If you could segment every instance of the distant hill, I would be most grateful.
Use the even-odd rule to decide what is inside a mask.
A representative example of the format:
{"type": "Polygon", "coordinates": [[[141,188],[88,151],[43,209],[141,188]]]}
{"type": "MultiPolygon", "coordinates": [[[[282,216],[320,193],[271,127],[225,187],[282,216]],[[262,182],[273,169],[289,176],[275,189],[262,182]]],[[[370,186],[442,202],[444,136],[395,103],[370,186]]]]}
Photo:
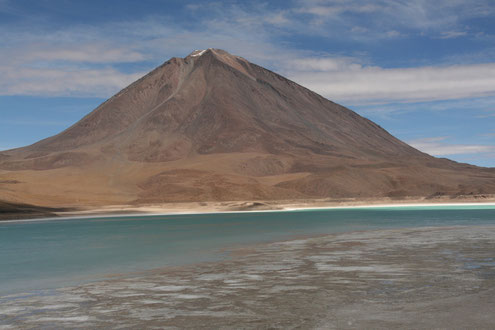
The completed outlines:
{"type": "Polygon", "coordinates": [[[436,158],[421,152],[394,137],[375,123],[273,72],[219,49],[208,49],[194,52],[184,58],[173,58],[121,91],[62,133],[23,148],[0,152],[0,199],[40,205],[74,205],[195,201],[261,200],[360,197],[400,197],[495,193],[495,169],[483,168],[436,158]]]}
{"type": "Polygon", "coordinates": [[[0,221],[4,220],[23,219],[35,218],[48,217],[55,217],[57,216],[55,212],[66,211],[70,211],[67,209],[61,209],[42,207],[24,204],[17,204],[6,202],[0,200],[0,221]]]}

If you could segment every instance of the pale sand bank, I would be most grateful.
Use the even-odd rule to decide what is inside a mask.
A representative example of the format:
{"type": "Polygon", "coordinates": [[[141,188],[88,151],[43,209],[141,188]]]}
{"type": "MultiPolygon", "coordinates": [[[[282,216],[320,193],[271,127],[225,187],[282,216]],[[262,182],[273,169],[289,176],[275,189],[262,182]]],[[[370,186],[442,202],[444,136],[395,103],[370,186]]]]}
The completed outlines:
{"type": "Polygon", "coordinates": [[[292,211],[303,210],[365,208],[394,207],[404,207],[409,206],[413,207],[430,206],[477,206],[481,205],[490,206],[495,206],[495,196],[489,195],[482,198],[471,197],[463,198],[428,199],[424,198],[420,199],[416,198],[398,200],[386,199],[367,199],[327,200],[312,200],[302,201],[298,200],[288,201],[252,201],[210,202],[171,203],[135,206],[131,205],[119,205],[96,208],[89,208],[72,212],[58,212],[58,216],[77,216],[111,215],[120,216],[127,215],[131,216],[142,215],[158,215],[191,214],[234,213],[249,212],[292,211]]]}
{"type": "Polygon", "coordinates": [[[309,200],[271,201],[238,201],[216,202],[197,202],[171,203],[144,205],[129,205],[87,206],[66,205],[64,211],[51,211],[57,217],[49,216],[28,216],[20,219],[5,217],[0,213],[0,222],[11,222],[41,220],[62,220],[76,218],[111,217],[130,217],[151,215],[204,214],[258,212],[270,212],[308,210],[340,209],[359,208],[402,207],[443,206],[495,206],[495,195],[475,195],[473,196],[465,196],[429,198],[389,199],[391,198],[371,199],[309,200]]]}
{"type": "Polygon", "coordinates": [[[495,320],[495,226],[473,226],[467,227],[422,228],[354,232],[259,245],[234,251],[232,260],[179,267],[171,267],[139,275],[66,288],[35,295],[22,294],[0,297],[0,326],[20,328],[148,328],[159,327],[232,329],[303,328],[341,329],[350,328],[400,328],[491,329],[495,320]]]}

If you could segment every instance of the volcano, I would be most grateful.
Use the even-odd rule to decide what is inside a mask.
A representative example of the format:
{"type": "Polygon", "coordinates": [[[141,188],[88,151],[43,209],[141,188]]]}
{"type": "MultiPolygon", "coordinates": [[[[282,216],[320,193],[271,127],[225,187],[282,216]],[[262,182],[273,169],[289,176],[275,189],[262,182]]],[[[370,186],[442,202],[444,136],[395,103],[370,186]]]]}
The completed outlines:
{"type": "Polygon", "coordinates": [[[65,205],[94,205],[205,201],[314,199],[321,198],[365,198],[484,194],[495,194],[495,170],[436,158],[421,152],[394,137],[375,123],[273,72],[219,49],[208,49],[194,52],[184,58],[172,58],[112,97],[71,127],[57,135],[28,146],[0,153],[0,200],[48,206],[65,205]]]}

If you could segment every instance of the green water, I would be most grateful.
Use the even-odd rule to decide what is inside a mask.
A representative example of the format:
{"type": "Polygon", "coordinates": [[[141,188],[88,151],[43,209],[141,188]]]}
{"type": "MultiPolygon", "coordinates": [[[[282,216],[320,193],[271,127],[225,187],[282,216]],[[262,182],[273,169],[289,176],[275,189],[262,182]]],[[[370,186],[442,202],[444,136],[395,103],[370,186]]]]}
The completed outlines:
{"type": "Polygon", "coordinates": [[[147,216],[78,219],[49,221],[0,223],[0,295],[73,285],[106,278],[112,274],[128,274],[167,266],[217,260],[228,258],[230,249],[255,243],[282,240],[303,236],[365,230],[422,226],[481,225],[495,224],[495,206],[442,206],[438,207],[410,207],[345,209],[191,215],[147,216]]]}

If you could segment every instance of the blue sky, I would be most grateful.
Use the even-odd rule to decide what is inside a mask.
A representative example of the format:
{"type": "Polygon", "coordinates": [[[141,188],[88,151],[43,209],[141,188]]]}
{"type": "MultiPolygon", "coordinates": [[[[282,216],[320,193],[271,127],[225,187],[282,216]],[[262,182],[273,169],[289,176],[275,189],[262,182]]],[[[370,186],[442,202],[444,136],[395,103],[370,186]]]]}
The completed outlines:
{"type": "Polygon", "coordinates": [[[171,57],[184,57],[195,49],[221,48],[275,71],[373,120],[396,136],[421,150],[437,156],[484,166],[495,167],[495,3],[491,0],[437,0],[377,0],[209,1],[108,0],[104,1],[34,0],[0,0],[0,150],[23,146],[57,133],[73,124],[119,90],[171,57]]]}

